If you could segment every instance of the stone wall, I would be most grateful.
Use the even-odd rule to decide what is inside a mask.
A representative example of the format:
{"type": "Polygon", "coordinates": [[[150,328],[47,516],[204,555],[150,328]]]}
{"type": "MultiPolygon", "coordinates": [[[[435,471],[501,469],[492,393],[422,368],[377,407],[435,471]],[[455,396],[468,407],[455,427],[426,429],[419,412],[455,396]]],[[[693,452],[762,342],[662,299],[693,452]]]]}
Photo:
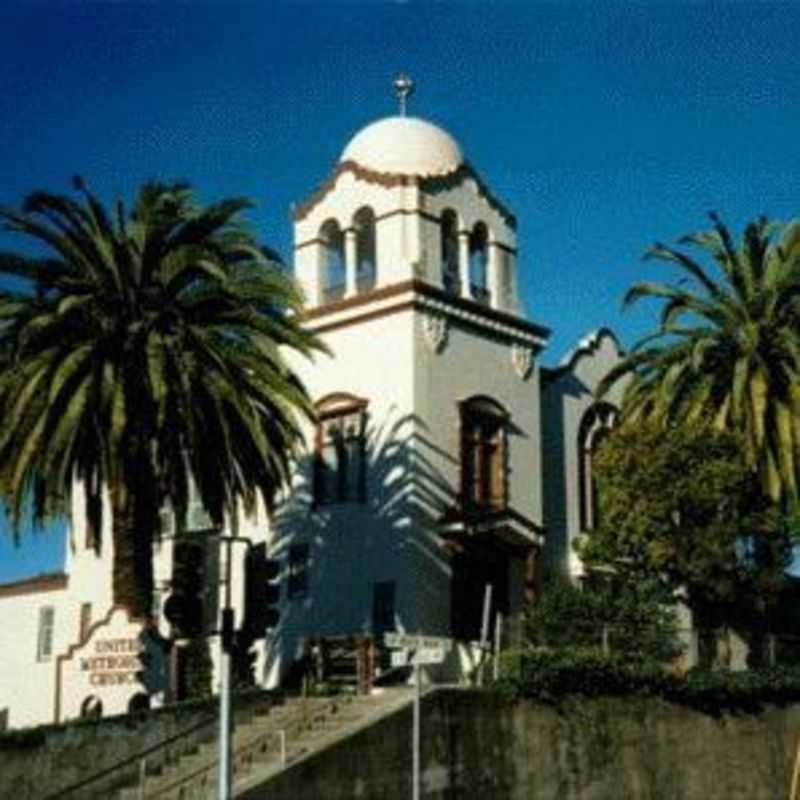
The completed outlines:
{"type": "MultiPolygon", "coordinates": [[[[109,797],[111,787],[139,774],[139,761],[137,756],[149,748],[175,736],[193,729],[192,733],[182,736],[169,748],[149,757],[149,762],[158,763],[157,758],[172,757],[190,750],[199,741],[206,741],[216,738],[216,715],[217,701],[211,699],[206,702],[188,702],[138,714],[16,731],[0,736],[0,798],[13,798],[17,800],[41,800],[52,797],[62,797],[78,800],[109,797]],[[132,758],[126,768],[68,794],[63,790],[132,758]]],[[[275,701],[265,693],[250,693],[236,700],[237,718],[247,717],[258,707],[275,701]]]]}
{"type": "MultiPolygon", "coordinates": [[[[472,691],[440,690],[426,698],[423,705],[423,797],[432,800],[556,800],[772,800],[787,797],[800,730],[800,706],[765,709],[762,713],[714,717],[656,700],[640,698],[570,701],[557,708],[526,701],[515,703],[472,691]]],[[[404,800],[411,796],[411,710],[407,708],[374,726],[295,766],[263,786],[249,791],[244,800],[296,800],[299,786],[304,796],[325,800],[373,799],[404,800]]]]}

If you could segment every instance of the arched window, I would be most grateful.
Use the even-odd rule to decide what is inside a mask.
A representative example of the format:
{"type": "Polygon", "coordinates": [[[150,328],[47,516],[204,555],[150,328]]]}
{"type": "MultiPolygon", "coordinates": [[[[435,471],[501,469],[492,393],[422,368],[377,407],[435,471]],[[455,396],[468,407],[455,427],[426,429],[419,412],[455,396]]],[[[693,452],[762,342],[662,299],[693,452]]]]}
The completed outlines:
{"type": "Polygon", "coordinates": [[[488,260],[488,231],[485,223],[479,222],[474,226],[469,239],[469,256],[470,260],[469,269],[472,296],[477,302],[489,304],[489,294],[487,282],[488,260]]]}
{"type": "Polygon", "coordinates": [[[493,510],[504,510],[507,505],[507,478],[508,468],[507,435],[509,416],[503,407],[491,398],[476,395],[461,404],[461,489],[463,507],[493,510]]]}
{"type": "Polygon", "coordinates": [[[347,502],[364,502],[366,498],[366,450],[365,441],[367,401],[347,393],[334,393],[322,398],[316,405],[319,422],[316,435],[313,486],[314,505],[319,506],[347,502]]]}
{"type": "Polygon", "coordinates": [[[581,421],[578,436],[578,469],[580,530],[587,531],[595,528],[599,521],[599,513],[596,482],[594,474],[592,461],[597,448],[613,427],[617,417],[617,410],[609,403],[597,403],[586,411],[581,421]]]}
{"type": "Polygon", "coordinates": [[[353,223],[356,234],[356,280],[359,293],[369,291],[374,288],[376,277],[376,253],[375,216],[373,210],[368,207],[363,207],[354,214],[353,223]]]}
{"type": "Polygon", "coordinates": [[[95,695],[88,695],[82,702],[80,712],[81,718],[88,719],[98,719],[102,717],[103,713],[103,702],[95,695]]]}
{"type": "Polygon", "coordinates": [[[321,277],[324,302],[329,302],[343,297],[345,289],[345,266],[343,234],[337,220],[330,219],[322,225],[319,236],[323,250],[323,255],[321,277]]]}
{"type": "Polygon", "coordinates": [[[460,283],[458,257],[458,222],[456,213],[451,209],[447,209],[442,213],[440,222],[441,230],[441,245],[442,281],[445,291],[456,296],[460,294],[460,283]]]}

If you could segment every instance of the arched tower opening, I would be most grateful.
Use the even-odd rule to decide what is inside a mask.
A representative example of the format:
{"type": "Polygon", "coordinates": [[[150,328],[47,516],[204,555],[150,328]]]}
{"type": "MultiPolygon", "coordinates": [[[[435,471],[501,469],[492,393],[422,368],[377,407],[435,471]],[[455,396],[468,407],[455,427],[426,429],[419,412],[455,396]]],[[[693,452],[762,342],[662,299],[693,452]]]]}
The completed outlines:
{"type": "Polygon", "coordinates": [[[490,295],[488,287],[488,230],[484,222],[477,222],[471,231],[469,239],[469,269],[471,294],[474,300],[485,305],[489,305],[490,295]]]}
{"type": "Polygon", "coordinates": [[[346,270],[344,252],[344,238],[343,233],[336,219],[328,219],[320,228],[319,237],[322,248],[320,271],[320,279],[323,301],[330,302],[342,298],[345,292],[346,270]]]}
{"type": "Polygon", "coordinates": [[[352,219],[356,237],[356,281],[358,293],[370,291],[376,286],[376,238],[375,215],[371,207],[365,206],[357,211],[352,219]]]}
{"type": "Polygon", "coordinates": [[[456,212],[451,209],[445,209],[442,213],[440,222],[441,230],[441,247],[442,285],[446,292],[455,296],[460,295],[459,260],[458,229],[458,218],[456,212]]]}

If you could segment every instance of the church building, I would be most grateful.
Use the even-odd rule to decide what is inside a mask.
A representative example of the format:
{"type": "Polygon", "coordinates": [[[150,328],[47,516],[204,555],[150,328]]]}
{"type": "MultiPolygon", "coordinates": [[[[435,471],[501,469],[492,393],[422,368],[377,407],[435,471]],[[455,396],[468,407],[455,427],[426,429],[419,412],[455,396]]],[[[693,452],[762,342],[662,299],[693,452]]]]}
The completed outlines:
{"type": "MultiPolygon", "coordinates": [[[[276,685],[308,651],[308,642],[354,635],[379,643],[386,632],[396,631],[452,638],[456,643],[440,674],[449,679],[465,678],[476,664],[487,586],[491,586],[491,622],[517,614],[540,594],[544,572],[561,572],[577,580],[583,572],[573,544],[594,522],[591,451],[617,416],[618,390],[597,403],[596,384],[621,355],[615,336],[605,328],[588,336],[553,370],[540,365],[550,331],[526,315],[520,296],[520,268],[532,269],[536,254],[519,258],[516,217],[465,158],[461,145],[439,126],[404,113],[411,82],[401,77],[396,83],[402,113],[371,123],[354,135],[326,180],[294,209],[294,271],[307,299],[306,325],[320,336],[332,355],[294,364],[316,405],[318,423],[305,429],[306,447],[274,515],[238,520],[235,529],[280,561],[280,619],[257,644],[256,674],[262,685],[276,685]]],[[[173,586],[177,551],[210,525],[199,505],[181,526],[165,516],[167,532],[156,545],[155,628],[148,628],[111,605],[111,536],[98,547],[87,530],[78,491],[68,534],[64,572],[0,586],[0,607],[13,623],[0,635],[14,640],[0,643],[0,713],[14,727],[67,719],[89,713],[110,714],[171,699],[180,683],[181,647],[162,611],[173,586]]],[[[213,589],[230,559],[233,587],[241,585],[242,551],[215,546],[204,581],[213,589]]]]}

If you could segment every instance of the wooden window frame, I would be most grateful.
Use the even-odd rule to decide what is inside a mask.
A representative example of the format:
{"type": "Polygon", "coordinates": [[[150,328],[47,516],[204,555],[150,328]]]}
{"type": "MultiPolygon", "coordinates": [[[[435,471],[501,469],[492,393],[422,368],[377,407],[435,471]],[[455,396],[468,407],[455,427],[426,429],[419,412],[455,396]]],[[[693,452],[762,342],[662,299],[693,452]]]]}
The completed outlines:
{"type": "Polygon", "coordinates": [[[349,503],[366,503],[366,430],[368,401],[347,393],[334,393],[322,398],[316,405],[318,422],[316,432],[313,471],[313,508],[349,503]],[[335,484],[333,490],[329,489],[324,452],[332,444],[336,449],[335,484]],[[337,431],[341,432],[346,425],[348,430],[337,441],[335,437],[337,431]],[[354,456],[356,460],[354,469],[350,461],[354,456]],[[354,427],[356,433],[350,433],[350,426],[354,427]]]}
{"type": "Polygon", "coordinates": [[[462,508],[492,511],[505,511],[508,507],[508,483],[509,463],[508,440],[509,414],[501,405],[491,398],[484,396],[477,396],[460,403],[461,430],[460,443],[460,460],[461,470],[460,487],[462,508]]]}

